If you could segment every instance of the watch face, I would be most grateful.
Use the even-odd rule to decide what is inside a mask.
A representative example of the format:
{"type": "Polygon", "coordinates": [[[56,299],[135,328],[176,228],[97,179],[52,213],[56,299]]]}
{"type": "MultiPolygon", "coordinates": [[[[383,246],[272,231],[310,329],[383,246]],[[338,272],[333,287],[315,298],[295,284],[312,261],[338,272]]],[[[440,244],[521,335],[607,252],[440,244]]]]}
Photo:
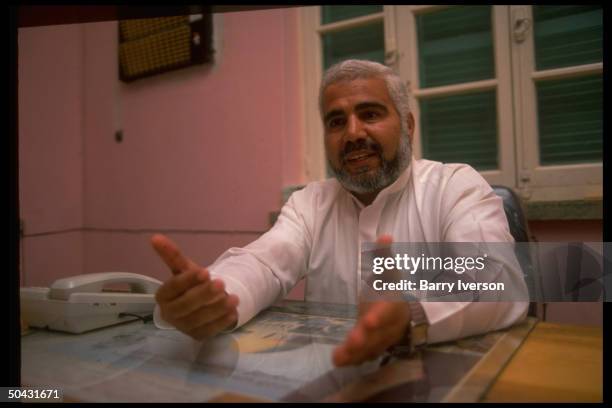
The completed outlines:
{"type": "Polygon", "coordinates": [[[426,324],[417,324],[412,327],[411,333],[412,343],[415,346],[421,345],[426,343],[427,341],[427,333],[428,325],[426,324]]]}

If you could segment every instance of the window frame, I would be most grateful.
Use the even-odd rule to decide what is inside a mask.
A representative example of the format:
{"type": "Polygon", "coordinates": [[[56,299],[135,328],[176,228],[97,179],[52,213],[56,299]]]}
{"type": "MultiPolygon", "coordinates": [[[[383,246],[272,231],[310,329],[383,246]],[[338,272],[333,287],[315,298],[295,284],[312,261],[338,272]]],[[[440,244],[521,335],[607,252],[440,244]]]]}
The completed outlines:
{"type": "Polygon", "coordinates": [[[596,73],[603,73],[603,62],[560,68],[537,71],[535,67],[535,49],[533,31],[533,15],[531,6],[509,6],[513,26],[521,19],[527,19],[531,26],[529,33],[521,43],[512,38],[513,81],[516,85],[514,96],[515,122],[517,126],[516,135],[517,150],[522,154],[517,154],[517,160],[519,175],[516,186],[523,196],[531,201],[559,201],[581,199],[603,199],[603,162],[575,164],[539,166],[539,144],[536,82],[540,80],[568,78],[596,73]]]}
{"type": "Polygon", "coordinates": [[[512,120],[511,87],[510,81],[507,16],[507,10],[493,6],[491,11],[492,25],[492,37],[495,65],[495,78],[484,80],[427,88],[420,88],[416,26],[416,15],[438,11],[450,6],[398,6],[396,14],[396,20],[399,60],[399,73],[402,78],[408,78],[407,85],[411,99],[411,109],[416,119],[416,128],[414,150],[415,158],[422,158],[422,136],[419,125],[420,111],[418,100],[428,96],[445,96],[456,95],[468,92],[496,89],[498,140],[498,169],[479,172],[490,184],[515,185],[515,151],[513,137],[514,132],[512,120]],[[400,20],[405,24],[399,24],[400,20]]]}
{"type": "Polygon", "coordinates": [[[528,31],[523,42],[517,42],[511,29],[518,18],[532,18],[530,6],[492,6],[492,35],[495,65],[495,78],[486,80],[420,89],[418,78],[418,57],[415,14],[433,12],[450,6],[420,5],[416,6],[384,6],[382,12],[322,25],[320,16],[321,6],[300,7],[300,44],[302,63],[307,62],[302,72],[304,119],[304,168],[307,182],[327,179],[322,125],[318,109],[318,94],[322,73],[322,53],[320,35],[332,31],[356,27],[377,21],[384,21],[385,63],[396,70],[407,85],[410,96],[410,107],[416,120],[416,128],[412,153],[417,160],[422,157],[421,133],[419,123],[420,115],[418,99],[429,96],[457,94],[475,90],[496,89],[498,138],[498,169],[479,172],[491,184],[502,184],[514,189],[527,201],[558,201],[592,199],[602,199],[603,163],[550,166],[538,166],[537,104],[533,74],[537,79],[557,77],[561,78],[603,71],[603,63],[535,72],[533,30],[528,31]]]}

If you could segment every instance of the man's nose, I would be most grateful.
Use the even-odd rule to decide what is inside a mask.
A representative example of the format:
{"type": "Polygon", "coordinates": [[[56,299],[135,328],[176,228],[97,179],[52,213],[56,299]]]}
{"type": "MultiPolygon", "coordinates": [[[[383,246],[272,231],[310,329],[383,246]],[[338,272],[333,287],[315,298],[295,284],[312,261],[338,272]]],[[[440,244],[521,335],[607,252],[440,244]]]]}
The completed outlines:
{"type": "Polygon", "coordinates": [[[363,124],[359,118],[355,115],[349,116],[347,125],[345,129],[345,141],[355,141],[361,139],[366,139],[366,133],[363,124]]]}

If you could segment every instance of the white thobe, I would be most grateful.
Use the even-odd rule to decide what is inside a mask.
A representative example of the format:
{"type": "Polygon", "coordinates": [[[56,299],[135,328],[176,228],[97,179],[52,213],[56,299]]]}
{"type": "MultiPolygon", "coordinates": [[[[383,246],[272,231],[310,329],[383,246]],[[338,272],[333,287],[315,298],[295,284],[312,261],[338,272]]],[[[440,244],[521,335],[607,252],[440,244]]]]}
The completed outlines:
{"type": "MultiPolygon", "coordinates": [[[[277,221],[271,229],[246,247],[229,249],[210,266],[211,275],[224,281],[228,293],[236,294],[240,301],[238,308],[238,328],[259,312],[285,296],[301,278],[306,278],[305,301],[355,304],[358,300],[360,249],[364,242],[374,242],[382,234],[391,235],[394,242],[512,242],[501,200],[477,171],[465,164],[443,164],[435,161],[413,159],[410,165],[395,182],[381,191],[370,205],[365,206],[334,179],[309,183],[304,189],[294,192],[282,209],[277,221]]],[[[432,343],[455,339],[509,326],[526,316],[528,302],[421,302],[429,323],[428,342],[432,343]]],[[[520,290],[527,291],[519,268],[506,268],[504,280],[520,290]]]]}

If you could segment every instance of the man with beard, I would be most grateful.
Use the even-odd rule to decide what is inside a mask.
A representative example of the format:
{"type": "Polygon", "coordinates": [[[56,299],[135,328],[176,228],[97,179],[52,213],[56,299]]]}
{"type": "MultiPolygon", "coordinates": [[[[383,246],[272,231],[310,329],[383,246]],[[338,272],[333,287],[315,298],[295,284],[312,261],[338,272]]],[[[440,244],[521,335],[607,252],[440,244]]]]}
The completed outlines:
{"type": "MultiPolygon", "coordinates": [[[[360,299],[360,248],[364,242],[512,242],[501,201],[475,169],[463,164],[446,164],[425,160],[412,160],[411,144],[416,123],[409,109],[407,91],[400,78],[388,67],[371,61],[347,60],[328,69],[322,80],[319,103],[325,132],[325,149],[329,166],[335,178],[309,184],[303,189],[292,194],[272,229],[244,248],[231,248],[205,269],[183,256],[175,245],[163,235],[153,235],[152,245],[175,275],[162,285],[156,295],[161,319],[196,339],[202,339],[242,325],[259,312],[285,296],[300,279],[306,278],[305,301],[358,304],[360,299]]],[[[412,343],[441,342],[509,326],[526,316],[527,302],[392,302],[383,300],[369,303],[361,312],[357,322],[343,344],[336,348],[333,357],[335,365],[358,364],[378,357],[392,346],[405,343],[407,336],[412,343]]],[[[509,278],[520,287],[522,278],[516,270],[508,270],[509,278]]]]}

